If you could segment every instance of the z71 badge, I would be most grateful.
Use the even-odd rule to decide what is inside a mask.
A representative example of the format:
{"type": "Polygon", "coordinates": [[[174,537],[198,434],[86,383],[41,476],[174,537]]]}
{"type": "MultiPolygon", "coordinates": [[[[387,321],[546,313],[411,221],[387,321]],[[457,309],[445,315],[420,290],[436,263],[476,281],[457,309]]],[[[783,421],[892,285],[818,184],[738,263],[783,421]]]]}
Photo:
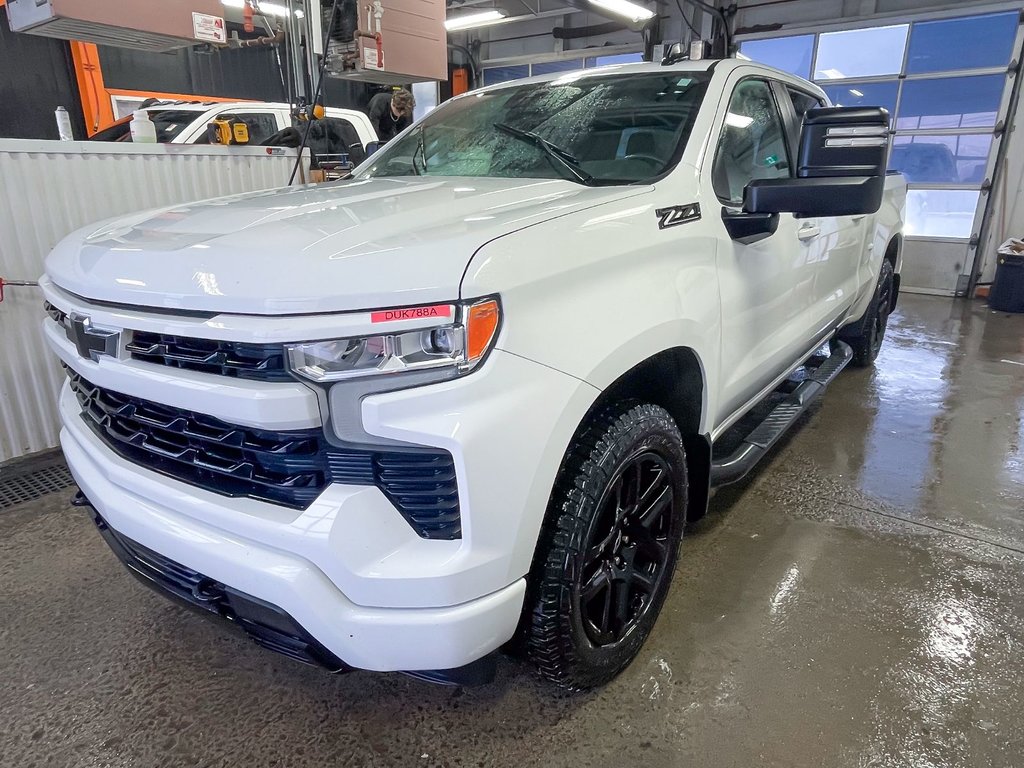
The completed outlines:
{"type": "Polygon", "coordinates": [[[701,211],[699,203],[690,204],[657,209],[655,212],[659,219],[659,229],[664,229],[701,219],[701,211]]]}

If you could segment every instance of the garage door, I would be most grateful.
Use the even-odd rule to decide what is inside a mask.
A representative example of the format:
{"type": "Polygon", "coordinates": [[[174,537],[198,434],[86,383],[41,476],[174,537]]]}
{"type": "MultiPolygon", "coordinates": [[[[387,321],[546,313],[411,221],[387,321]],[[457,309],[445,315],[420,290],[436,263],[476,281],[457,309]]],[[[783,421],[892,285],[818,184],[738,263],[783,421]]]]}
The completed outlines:
{"type": "Polygon", "coordinates": [[[897,24],[742,41],[741,54],[816,81],[838,106],[882,105],[893,115],[894,136],[890,167],[903,172],[909,183],[903,286],[911,290],[952,295],[964,292],[974,263],[975,246],[1008,106],[1012,82],[1007,70],[1021,49],[1019,11],[949,18],[925,18],[897,24]]]}

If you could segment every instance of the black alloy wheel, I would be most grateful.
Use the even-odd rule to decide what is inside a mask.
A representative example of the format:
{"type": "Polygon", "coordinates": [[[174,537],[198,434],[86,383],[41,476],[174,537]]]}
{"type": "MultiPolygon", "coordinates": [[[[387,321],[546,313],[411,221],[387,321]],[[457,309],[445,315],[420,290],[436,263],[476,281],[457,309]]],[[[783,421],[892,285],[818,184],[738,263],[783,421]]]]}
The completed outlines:
{"type": "Polygon", "coordinates": [[[852,365],[856,367],[869,367],[874,363],[881,349],[887,328],[890,315],[893,309],[896,286],[893,266],[890,261],[884,260],[881,265],[879,277],[869,306],[860,320],[839,331],[839,338],[850,345],[854,354],[852,365]]]}
{"type": "Polygon", "coordinates": [[[890,272],[879,282],[876,299],[873,306],[874,312],[869,331],[871,354],[872,359],[877,358],[883,343],[889,317],[892,310],[892,301],[893,281],[890,272]]]}
{"type": "Polygon", "coordinates": [[[666,566],[669,553],[668,539],[672,532],[672,517],[675,498],[672,479],[672,470],[665,458],[647,449],[624,460],[612,483],[605,490],[587,540],[587,548],[581,555],[581,577],[575,596],[585,632],[595,646],[609,646],[621,642],[637,625],[651,605],[651,600],[668,570],[666,566]]]}
{"type": "Polygon", "coordinates": [[[545,678],[573,691],[590,688],[609,682],[635,658],[654,625],[672,582],[687,513],[687,465],[682,435],[672,415],[657,405],[624,401],[598,410],[581,426],[565,456],[553,490],[530,573],[517,643],[545,678]]]}

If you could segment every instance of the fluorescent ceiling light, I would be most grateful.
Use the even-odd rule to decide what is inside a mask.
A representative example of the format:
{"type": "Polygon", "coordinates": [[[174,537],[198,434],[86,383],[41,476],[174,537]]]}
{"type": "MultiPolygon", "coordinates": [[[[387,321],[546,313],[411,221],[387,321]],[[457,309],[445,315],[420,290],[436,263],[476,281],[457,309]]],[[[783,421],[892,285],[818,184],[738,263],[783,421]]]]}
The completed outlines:
{"type": "Polygon", "coordinates": [[[857,97],[863,97],[864,93],[859,90],[850,88],[849,91],[851,94],[857,97]]]}
{"type": "Polygon", "coordinates": [[[821,72],[825,77],[827,79],[845,79],[846,75],[837,69],[831,68],[830,69],[826,69],[821,72]]]}
{"type": "Polygon", "coordinates": [[[744,129],[750,126],[754,121],[753,117],[741,115],[729,112],[726,116],[725,121],[726,125],[736,128],[744,129]]]}
{"type": "MultiPolygon", "coordinates": [[[[257,4],[258,6],[258,13],[265,15],[281,17],[287,16],[288,11],[286,6],[282,4],[271,2],[261,2],[257,4]]],[[[245,0],[221,0],[222,5],[229,8],[242,9],[245,7],[245,0]]],[[[303,12],[297,9],[294,14],[301,19],[303,16],[303,12]]]]}
{"type": "Polygon", "coordinates": [[[502,21],[506,15],[505,11],[495,9],[485,11],[460,15],[446,19],[445,24],[446,29],[450,31],[485,26],[502,21]]]}
{"type": "Polygon", "coordinates": [[[602,8],[613,13],[624,17],[634,22],[644,21],[654,17],[655,13],[649,9],[629,0],[589,0],[592,5],[602,8]]]}

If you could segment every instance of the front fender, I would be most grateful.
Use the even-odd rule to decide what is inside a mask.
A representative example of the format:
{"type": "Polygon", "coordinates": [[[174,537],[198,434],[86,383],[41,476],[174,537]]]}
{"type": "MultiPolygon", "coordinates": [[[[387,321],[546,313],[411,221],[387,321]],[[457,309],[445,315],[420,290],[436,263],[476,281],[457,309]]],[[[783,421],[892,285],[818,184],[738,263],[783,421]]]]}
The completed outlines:
{"type": "Polygon", "coordinates": [[[706,431],[707,414],[713,413],[721,338],[721,313],[716,256],[717,237],[712,221],[701,220],[661,230],[655,210],[669,203],[655,191],[576,213],[499,238],[485,245],[471,261],[461,287],[463,297],[500,293],[505,316],[497,347],[571,375],[602,390],[636,365],[664,350],[688,346],[700,357],[705,385],[701,430],[706,431]]]}
{"type": "Polygon", "coordinates": [[[653,357],[668,350],[683,347],[693,350],[700,367],[702,400],[700,404],[701,414],[699,433],[704,434],[712,431],[707,422],[709,415],[709,380],[705,360],[714,359],[714,350],[709,348],[708,342],[703,331],[694,321],[682,318],[667,321],[646,329],[631,338],[627,339],[594,363],[593,367],[580,378],[603,391],[613,384],[620,376],[653,357]]]}

